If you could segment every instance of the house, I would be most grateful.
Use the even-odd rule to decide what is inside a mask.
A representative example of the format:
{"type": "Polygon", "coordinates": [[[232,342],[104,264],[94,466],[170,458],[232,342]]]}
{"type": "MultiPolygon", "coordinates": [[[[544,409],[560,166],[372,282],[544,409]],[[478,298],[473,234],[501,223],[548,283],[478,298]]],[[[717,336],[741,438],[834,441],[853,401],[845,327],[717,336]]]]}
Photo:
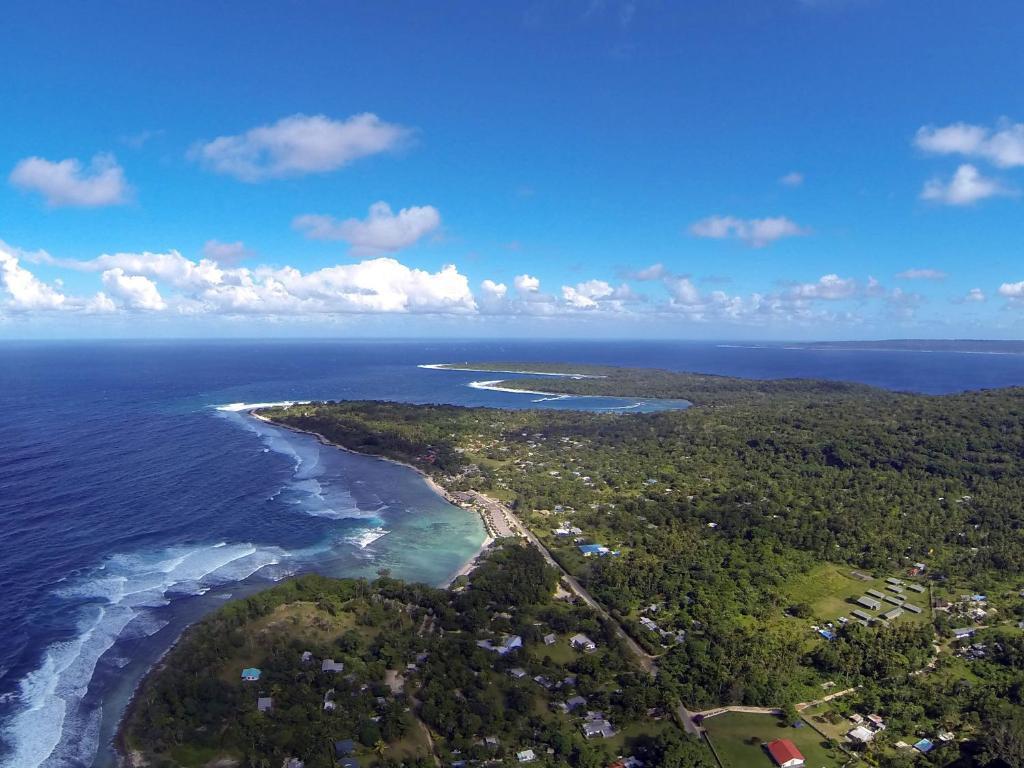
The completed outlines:
{"type": "Polygon", "coordinates": [[[579,633],[570,638],[570,644],[573,648],[587,652],[591,652],[596,650],[596,644],[586,636],[580,633],[579,633]]]}
{"type": "Polygon", "coordinates": [[[257,701],[257,707],[259,712],[267,712],[271,711],[273,706],[273,702],[271,697],[259,697],[257,701]]]}
{"type": "Polygon", "coordinates": [[[580,707],[586,706],[587,700],[582,696],[578,695],[570,698],[565,703],[569,711],[572,711],[580,707]]]}
{"type": "Polygon", "coordinates": [[[928,753],[934,748],[934,744],[928,738],[924,738],[919,741],[913,745],[913,748],[924,754],[928,753]]]}
{"type": "Polygon", "coordinates": [[[907,588],[917,593],[921,593],[925,592],[925,587],[919,584],[913,583],[907,583],[907,588]]]}
{"type": "Polygon", "coordinates": [[[322,663],[321,672],[339,673],[344,670],[344,663],[336,662],[332,659],[325,659],[322,663]]]}
{"type": "Polygon", "coordinates": [[[792,741],[788,739],[779,739],[768,743],[766,748],[773,761],[781,768],[801,768],[805,763],[803,756],[792,741]]]}
{"type": "Polygon", "coordinates": [[[333,699],[334,695],[334,688],[325,693],[323,707],[324,711],[334,711],[336,708],[336,704],[333,699]]]}
{"type": "Polygon", "coordinates": [[[546,646],[554,645],[557,641],[557,635],[553,633],[549,633],[543,637],[543,641],[546,646]]]}
{"type": "Polygon", "coordinates": [[[484,649],[498,653],[500,655],[505,655],[514,650],[523,646],[523,642],[521,636],[517,635],[505,635],[497,645],[493,644],[490,640],[482,640],[477,642],[477,646],[484,649]]]}
{"type": "Polygon", "coordinates": [[[907,611],[909,611],[916,614],[920,614],[922,610],[919,606],[908,602],[902,603],[902,608],[907,611]]]}
{"type": "Polygon", "coordinates": [[[883,730],[885,729],[884,719],[880,715],[873,713],[868,715],[866,719],[872,724],[876,731],[883,730]]]}
{"type": "Polygon", "coordinates": [[[301,662],[304,664],[310,663],[313,658],[313,653],[307,650],[301,654],[301,662]]]}
{"type": "Polygon", "coordinates": [[[903,584],[902,580],[894,577],[888,577],[884,580],[890,585],[899,586],[903,584]]]}
{"type": "Polygon", "coordinates": [[[298,758],[289,758],[284,762],[283,768],[305,768],[305,763],[298,758]]]}
{"type": "Polygon", "coordinates": [[[900,606],[905,599],[900,596],[885,596],[884,600],[889,603],[893,605],[900,606]]]}
{"type": "Polygon", "coordinates": [[[519,668],[514,668],[509,670],[509,675],[515,679],[520,679],[526,676],[526,670],[519,668]]]}
{"type": "Polygon", "coordinates": [[[901,608],[897,607],[885,612],[881,614],[881,618],[887,621],[893,620],[904,614],[901,608]]]}
{"type": "Polygon", "coordinates": [[[885,595],[881,592],[877,590],[873,589],[866,590],[866,594],[872,597],[879,599],[884,599],[885,595]]]}
{"type": "Polygon", "coordinates": [[[871,621],[872,617],[868,614],[863,611],[855,609],[850,612],[854,617],[861,620],[865,622],[871,621]]]}
{"type": "Polygon", "coordinates": [[[242,680],[251,682],[260,680],[261,674],[261,670],[257,668],[246,668],[242,670],[241,676],[242,680]]]}
{"type": "Polygon", "coordinates": [[[835,639],[835,633],[831,630],[822,628],[818,630],[818,634],[827,640],[831,641],[835,639]]]}
{"type": "Polygon", "coordinates": [[[604,556],[610,554],[609,548],[603,545],[597,544],[583,544],[578,547],[580,551],[585,557],[595,556],[604,556]]]}
{"type": "Polygon", "coordinates": [[[856,743],[865,744],[873,740],[875,732],[863,725],[859,725],[847,733],[847,738],[851,741],[856,743]]]}
{"type": "Polygon", "coordinates": [[[850,715],[848,719],[856,725],[860,725],[864,720],[863,716],[857,713],[855,713],[850,715]]]}
{"type": "Polygon", "coordinates": [[[954,637],[958,640],[966,639],[972,637],[975,633],[975,628],[964,627],[966,628],[958,628],[953,630],[954,637]]]}
{"type": "Polygon", "coordinates": [[[536,758],[535,752],[531,749],[525,749],[527,750],[518,751],[516,755],[518,762],[523,763],[533,762],[536,758]]]}
{"type": "Polygon", "coordinates": [[[351,756],[355,751],[355,745],[353,740],[349,739],[334,742],[333,746],[335,757],[339,759],[351,756]]]}
{"type": "Polygon", "coordinates": [[[878,610],[882,604],[877,599],[866,596],[862,596],[856,599],[856,603],[871,610],[878,610]]]}
{"type": "Polygon", "coordinates": [[[611,723],[605,718],[601,712],[588,712],[587,718],[583,724],[582,728],[585,738],[589,739],[594,737],[609,738],[615,735],[615,730],[611,723]]]}

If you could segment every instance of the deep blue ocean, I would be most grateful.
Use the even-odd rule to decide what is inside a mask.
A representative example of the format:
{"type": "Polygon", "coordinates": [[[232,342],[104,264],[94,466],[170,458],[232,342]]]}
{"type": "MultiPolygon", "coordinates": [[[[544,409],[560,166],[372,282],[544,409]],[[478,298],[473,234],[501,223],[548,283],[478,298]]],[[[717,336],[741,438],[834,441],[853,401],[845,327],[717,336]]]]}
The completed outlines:
{"type": "Polygon", "coordinates": [[[403,578],[441,584],[476,552],[485,534],[478,518],[443,501],[414,473],[404,467],[320,446],[314,439],[257,423],[238,405],[308,399],[379,399],[520,408],[527,407],[650,410],[661,404],[591,398],[549,399],[469,387],[471,382],[498,376],[418,368],[421,364],[483,360],[532,360],[622,364],[754,377],[811,377],[858,381],[893,389],[935,393],[1024,384],[1024,355],[817,350],[669,342],[497,342],[381,341],[167,342],[0,342],[0,702],[0,764],[12,768],[108,766],[113,760],[110,743],[118,718],[140,677],[170,646],[186,625],[226,600],[302,571],[371,577],[382,567],[403,578]]]}

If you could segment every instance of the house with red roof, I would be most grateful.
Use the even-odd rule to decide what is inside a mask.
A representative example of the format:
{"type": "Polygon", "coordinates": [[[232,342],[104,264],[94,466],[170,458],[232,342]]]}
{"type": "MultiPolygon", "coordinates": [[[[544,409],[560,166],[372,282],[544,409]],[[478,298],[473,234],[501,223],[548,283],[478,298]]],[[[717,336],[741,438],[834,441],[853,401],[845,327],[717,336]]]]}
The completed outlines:
{"type": "Polygon", "coordinates": [[[778,739],[767,744],[766,747],[769,754],[776,764],[782,768],[801,768],[806,763],[803,756],[792,741],[788,739],[778,739]]]}

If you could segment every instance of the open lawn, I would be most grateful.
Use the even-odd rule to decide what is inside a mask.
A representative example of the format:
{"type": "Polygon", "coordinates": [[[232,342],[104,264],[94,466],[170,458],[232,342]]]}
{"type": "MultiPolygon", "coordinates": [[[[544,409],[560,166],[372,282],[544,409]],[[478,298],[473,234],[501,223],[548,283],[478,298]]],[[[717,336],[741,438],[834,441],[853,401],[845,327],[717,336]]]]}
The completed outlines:
{"type": "Polygon", "coordinates": [[[783,737],[792,740],[805,757],[807,768],[838,768],[851,763],[849,757],[839,749],[830,749],[824,743],[823,737],[807,725],[801,728],[790,727],[779,718],[771,715],[736,713],[728,713],[705,719],[704,724],[708,737],[725,768],[771,768],[774,764],[762,745],[783,737]]]}
{"type": "MultiPolygon", "coordinates": [[[[887,595],[893,594],[888,588],[885,578],[894,574],[872,574],[871,580],[863,580],[852,575],[854,568],[832,564],[821,564],[788,584],[787,594],[792,604],[805,603],[810,606],[814,619],[823,622],[835,622],[839,616],[850,617],[850,611],[856,608],[875,616],[897,606],[882,600],[882,608],[874,611],[860,607],[852,602],[872,589],[887,595]]],[[[932,618],[927,591],[920,594],[906,589],[903,593],[907,600],[923,609],[919,615],[906,612],[897,620],[904,621],[930,622],[932,618]]],[[[913,580],[901,574],[895,575],[907,583],[913,580]]]]}

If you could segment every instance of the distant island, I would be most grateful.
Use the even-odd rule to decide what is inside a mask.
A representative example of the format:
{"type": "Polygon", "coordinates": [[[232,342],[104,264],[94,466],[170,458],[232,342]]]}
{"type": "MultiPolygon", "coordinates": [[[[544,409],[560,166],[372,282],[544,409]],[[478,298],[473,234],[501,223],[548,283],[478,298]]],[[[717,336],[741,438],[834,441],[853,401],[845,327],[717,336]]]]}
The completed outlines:
{"type": "Polygon", "coordinates": [[[141,688],[125,730],[125,746],[150,765],[197,766],[223,759],[279,765],[536,765],[767,766],[794,751],[813,766],[1019,766],[1024,752],[1024,408],[1024,388],[935,396],[895,393],[855,384],[802,380],[758,381],[653,370],[555,364],[470,362],[443,367],[508,373],[503,386],[574,394],[685,399],[695,407],[649,414],[491,409],[362,401],[308,403],[260,409],[259,416],[285,427],[312,432],[340,447],[407,463],[435,482],[451,500],[483,516],[497,542],[476,570],[443,591],[390,580],[338,584],[308,577],[234,605],[194,629],[141,688]],[[322,660],[345,663],[341,681],[322,677],[322,660]]]}
{"type": "Polygon", "coordinates": [[[839,341],[796,343],[786,345],[797,348],[896,351],[951,352],[989,354],[1024,354],[1024,341],[1018,340],[929,339],[894,339],[871,341],[839,341]]]}

